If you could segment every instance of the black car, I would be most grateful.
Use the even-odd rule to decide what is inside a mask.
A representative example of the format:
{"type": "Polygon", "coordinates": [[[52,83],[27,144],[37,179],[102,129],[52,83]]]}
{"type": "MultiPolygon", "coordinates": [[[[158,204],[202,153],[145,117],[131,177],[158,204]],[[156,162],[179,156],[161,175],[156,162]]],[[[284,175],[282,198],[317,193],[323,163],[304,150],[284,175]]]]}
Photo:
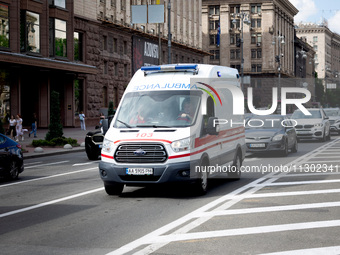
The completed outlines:
{"type": "Polygon", "coordinates": [[[24,171],[23,156],[20,144],[6,136],[2,134],[0,134],[0,176],[3,177],[11,179],[17,179],[19,174],[23,172],[24,171]]]}
{"type": "Polygon", "coordinates": [[[89,160],[97,160],[101,154],[102,144],[103,144],[104,136],[113,118],[113,116],[109,116],[109,117],[104,119],[101,126],[95,126],[97,127],[95,128],[100,130],[92,131],[87,133],[85,139],[85,149],[87,156],[89,160]]]}
{"type": "Polygon", "coordinates": [[[246,147],[247,152],[256,153],[267,153],[275,151],[281,153],[282,156],[287,156],[289,148],[293,152],[297,152],[298,148],[297,135],[292,121],[285,116],[280,115],[276,115],[258,116],[255,115],[248,119],[247,121],[245,133],[246,138],[245,138],[247,149],[246,147]]]}

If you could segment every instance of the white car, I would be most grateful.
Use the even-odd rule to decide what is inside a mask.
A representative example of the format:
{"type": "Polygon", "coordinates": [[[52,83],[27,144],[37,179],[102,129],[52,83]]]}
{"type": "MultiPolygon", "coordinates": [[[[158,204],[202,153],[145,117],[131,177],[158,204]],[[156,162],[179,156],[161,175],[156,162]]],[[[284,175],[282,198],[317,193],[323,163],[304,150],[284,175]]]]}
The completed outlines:
{"type": "Polygon", "coordinates": [[[324,108],[324,110],[326,114],[329,118],[329,119],[331,126],[330,125],[331,132],[336,132],[334,133],[340,134],[340,108],[338,107],[336,108],[324,108]]]}
{"type": "Polygon", "coordinates": [[[319,108],[310,108],[306,109],[312,114],[310,115],[305,115],[301,110],[297,110],[292,114],[291,119],[296,121],[297,125],[295,127],[297,134],[298,139],[318,139],[322,141],[330,140],[330,124],[329,117],[325,113],[323,109],[319,108]]]}

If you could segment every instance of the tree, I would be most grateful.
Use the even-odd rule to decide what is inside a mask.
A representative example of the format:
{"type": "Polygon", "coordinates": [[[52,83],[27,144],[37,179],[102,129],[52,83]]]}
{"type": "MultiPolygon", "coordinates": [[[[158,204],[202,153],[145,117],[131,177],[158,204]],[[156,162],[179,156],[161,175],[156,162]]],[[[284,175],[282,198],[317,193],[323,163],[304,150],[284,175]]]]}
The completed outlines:
{"type": "Polygon", "coordinates": [[[115,114],[114,106],[113,101],[110,101],[109,103],[108,112],[108,116],[111,116],[115,114]]]}
{"type": "Polygon", "coordinates": [[[50,116],[50,123],[48,127],[48,131],[45,137],[46,140],[51,140],[54,138],[58,138],[63,136],[63,127],[61,123],[60,112],[59,92],[53,91],[51,93],[51,104],[50,109],[51,107],[50,116]]]}

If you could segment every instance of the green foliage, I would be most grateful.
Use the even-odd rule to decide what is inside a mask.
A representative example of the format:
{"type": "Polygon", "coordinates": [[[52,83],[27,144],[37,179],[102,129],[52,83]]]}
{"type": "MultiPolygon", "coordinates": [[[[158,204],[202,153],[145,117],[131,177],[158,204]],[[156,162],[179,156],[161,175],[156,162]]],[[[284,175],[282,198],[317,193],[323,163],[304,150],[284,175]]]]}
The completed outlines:
{"type": "Polygon", "coordinates": [[[78,144],[76,139],[61,137],[57,137],[59,138],[54,138],[50,140],[42,140],[44,139],[34,140],[33,139],[32,144],[34,147],[47,146],[64,146],[65,144],[69,144],[73,146],[73,147],[76,146],[80,145],[78,144]]]}
{"type": "Polygon", "coordinates": [[[114,115],[115,113],[113,101],[110,101],[109,103],[108,112],[108,116],[114,115]]]}
{"type": "Polygon", "coordinates": [[[59,93],[55,91],[51,91],[51,97],[50,116],[50,123],[48,127],[48,131],[45,137],[45,139],[49,141],[53,139],[54,138],[58,138],[63,136],[63,127],[61,123],[60,114],[60,110],[59,93]]]}

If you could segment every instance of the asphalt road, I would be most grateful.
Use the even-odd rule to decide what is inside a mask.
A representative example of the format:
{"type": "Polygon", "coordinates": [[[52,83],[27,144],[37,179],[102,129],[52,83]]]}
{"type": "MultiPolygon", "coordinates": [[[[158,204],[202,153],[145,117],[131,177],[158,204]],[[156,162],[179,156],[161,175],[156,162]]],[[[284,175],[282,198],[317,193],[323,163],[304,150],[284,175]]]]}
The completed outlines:
{"type": "Polygon", "coordinates": [[[340,220],[339,177],[340,169],[336,169],[334,165],[340,165],[340,140],[334,136],[331,141],[326,143],[312,142],[299,143],[299,153],[290,153],[287,157],[256,155],[247,156],[244,166],[276,166],[295,167],[295,171],[288,173],[244,172],[240,181],[212,182],[208,195],[198,198],[187,188],[176,185],[149,188],[127,187],[120,197],[106,195],[98,173],[97,162],[89,161],[84,153],[76,153],[25,160],[25,170],[18,181],[12,182],[0,181],[0,254],[134,254],[262,254],[292,251],[292,254],[315,252],[314,254],[340,254],[340,220]],[[313,171],[312,167],[321,162],[328,165],[327,173],[323,168],[313,171]],[[333,171],[328,168],[333,166],[333,171]]]}

